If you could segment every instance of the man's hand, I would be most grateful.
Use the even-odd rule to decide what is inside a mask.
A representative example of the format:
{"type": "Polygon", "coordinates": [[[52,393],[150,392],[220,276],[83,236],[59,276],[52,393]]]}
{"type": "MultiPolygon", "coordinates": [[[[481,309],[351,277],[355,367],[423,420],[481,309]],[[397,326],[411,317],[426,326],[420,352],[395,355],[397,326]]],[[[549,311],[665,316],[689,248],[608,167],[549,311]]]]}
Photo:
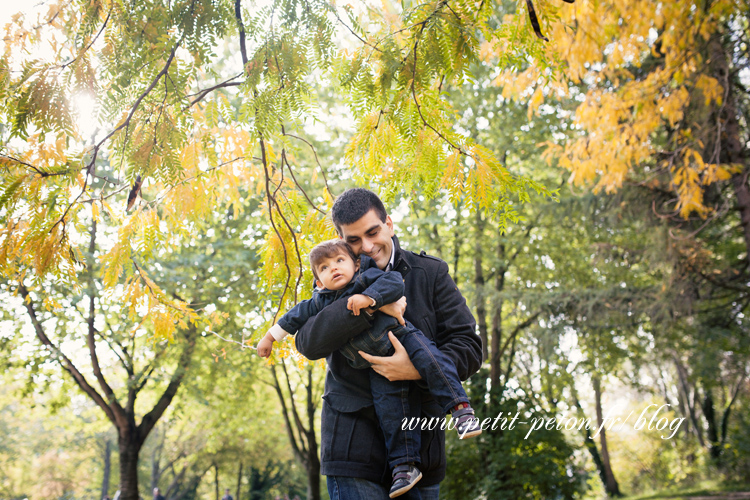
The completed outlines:
{"type": "Polygon", "coordinates": [[[272,352],[274,340],[273,336],[269,333],[267,333],[262,340],[258,343],[256,348],[257,350],[257,354],[262,357],[268,358],[272,352]]]}
{"type": "Polygon", "coordinates": [[[347,304],[347,308],[356,316],[360,315],[360,310],[368,308],[373,305],[373,300],[372,298],[362,294],[356,294],[348,298],[347,304]]]}
{"type": "Polygon", "coordinates": [[[402,296],[398,301],[388,304],[384,305],[378,309],[381,312],[396,318],[401,325],[405,325],[404,315],[407,304],[405,296],[402,296]]]}
{"type": "MultiPolygon", "coordinates": [[[[413,380],[420,380],[421,376],[414,366],[405,349],[392,332],[388,332],[390,340],[395,349],[395,353],[390,356],[375,356],[359,351],[358,352],[364,359],[372,364],[372,369],[377,373],[385,377],[390,381],[413,380]]],[[[405,298],[401,298],[405,303],[405,298]]]]}

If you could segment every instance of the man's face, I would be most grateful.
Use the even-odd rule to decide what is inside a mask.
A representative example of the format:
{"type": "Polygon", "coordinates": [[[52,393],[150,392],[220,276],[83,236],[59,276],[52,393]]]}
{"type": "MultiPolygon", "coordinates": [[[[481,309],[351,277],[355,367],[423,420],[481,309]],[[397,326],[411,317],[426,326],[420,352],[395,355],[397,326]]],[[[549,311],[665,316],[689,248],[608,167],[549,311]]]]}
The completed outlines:
{"type": "Polygon", "coordinates": [[[371,210],[353,224],[341,225],[341,236],[352,248],[356,255],[364,254],[372,258],[380,269],[384,270],[390,261],[393,243],[392,238],[394,234],[392,221],[390,216],[386,216],[386,221],[382,223],[375,210],[371,210]]]}
{"type": "Polygon", "coordinates": [[[339,290],[345,287],[351,281],[359,267],[358,263],[354,262],[349,254],[343,252],[331,257],[325,257],[316,267],[316,271],[318,278],[315,284],[320,288],[325,288],[329,290],[339,290]]]}

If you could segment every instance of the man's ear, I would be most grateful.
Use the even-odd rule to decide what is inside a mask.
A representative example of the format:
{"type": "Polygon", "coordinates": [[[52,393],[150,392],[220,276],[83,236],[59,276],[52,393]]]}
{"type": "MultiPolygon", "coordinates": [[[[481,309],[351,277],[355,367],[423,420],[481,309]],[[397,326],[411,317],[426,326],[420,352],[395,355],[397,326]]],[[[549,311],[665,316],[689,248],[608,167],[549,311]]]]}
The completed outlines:
{"type": "Polygon", "coordinates": [[[316,279],[315,282],[316,286],[321,289],[325,288],[322,283],[321,281],[316,279]]]}
{"type": "Polygon", "coordinates": [[[393,222],[389,214],[388,216],[387,214],[385,223],[388,228],[390,233],[389,236],[393,237],[395,235],[394,230],[393,222]]]}

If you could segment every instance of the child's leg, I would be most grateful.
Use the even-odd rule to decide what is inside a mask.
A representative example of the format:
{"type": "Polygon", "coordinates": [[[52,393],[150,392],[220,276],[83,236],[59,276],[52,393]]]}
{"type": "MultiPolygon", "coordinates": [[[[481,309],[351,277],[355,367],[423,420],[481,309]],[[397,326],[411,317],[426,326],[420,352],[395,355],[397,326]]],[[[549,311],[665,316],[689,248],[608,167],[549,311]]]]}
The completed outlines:
{"type": "Polygon", "coordinates": [[[453,361],[440,351],[434,342],[426,337],[423,333],[409,324],[408,330],[399,336],[399,340],[406,350],[412,362],[424,381],[427,385],[432,396],[445,412],[448,413],[457,406],[470,402],[462,386],[453,361]]]}
{"type": "Polygon", "coordinates": [[[420,439],[419,418],[421,410],[419,391],[409,389],[411,382],[407,381],[392,382],[369,368],[371,390],[375,410],[384,435],[387,450],[389,467],[393,468],[397,465],[409,463],[420,464],[420,439]],[[417,426],[412,430],[401,428],[405,420],[408,424],[414,417],[417,426]]]}
{"type": "Polygon", "coordinates": [[[461,439],[473,437],[482,433],[481,426],[470,405],[453,362],[437,348],[436,344],[425,336],[411,324],[407,324],[407,331],[398,337],[408,354],[413,364],[427,385],[432,396],[445,412],[452,414],[452,422],[461,439]]]}

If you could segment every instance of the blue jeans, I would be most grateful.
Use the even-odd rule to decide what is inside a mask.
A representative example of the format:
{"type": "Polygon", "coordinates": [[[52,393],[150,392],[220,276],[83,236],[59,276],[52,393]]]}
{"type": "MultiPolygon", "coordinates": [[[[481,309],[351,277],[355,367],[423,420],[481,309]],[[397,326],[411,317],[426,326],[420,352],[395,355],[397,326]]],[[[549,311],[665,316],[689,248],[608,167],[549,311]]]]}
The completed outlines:
{"type": "MultiPolygon", "coordinates": [[[[357,478],[338,476],[327,476],[327,486],[329,495],[331,500],[389,500],[389,488],[381,484],[363,479],[357,478]]],[[[439,484],[421,487],[417,486],[400,497],[406,500],[438,500],[439,496],[439,484]]]]}
{"type": "MultiPolygon", "coordinates": [[[[411,418],[420,417],[420,391],[409,381],[392,382],[370,369],[370,381],[374,407],[385,438],[389,466],[392,468],[400,464],[412,462],[416,464],[420,463],[420,431],[418,426],[413,430],[404,430],[402,426],[404,421],[409,422],[411,418]]],[[[439,350],[434,342],[423,335],[422,332],[413,327],[400,334],[399,340],[406,350],[413,364],[428,387],[430,394],[442,409],[444,416],[460,403],[468,403],[468,398],[462,386],[454,364],[448,357],[439,350]]]]}

